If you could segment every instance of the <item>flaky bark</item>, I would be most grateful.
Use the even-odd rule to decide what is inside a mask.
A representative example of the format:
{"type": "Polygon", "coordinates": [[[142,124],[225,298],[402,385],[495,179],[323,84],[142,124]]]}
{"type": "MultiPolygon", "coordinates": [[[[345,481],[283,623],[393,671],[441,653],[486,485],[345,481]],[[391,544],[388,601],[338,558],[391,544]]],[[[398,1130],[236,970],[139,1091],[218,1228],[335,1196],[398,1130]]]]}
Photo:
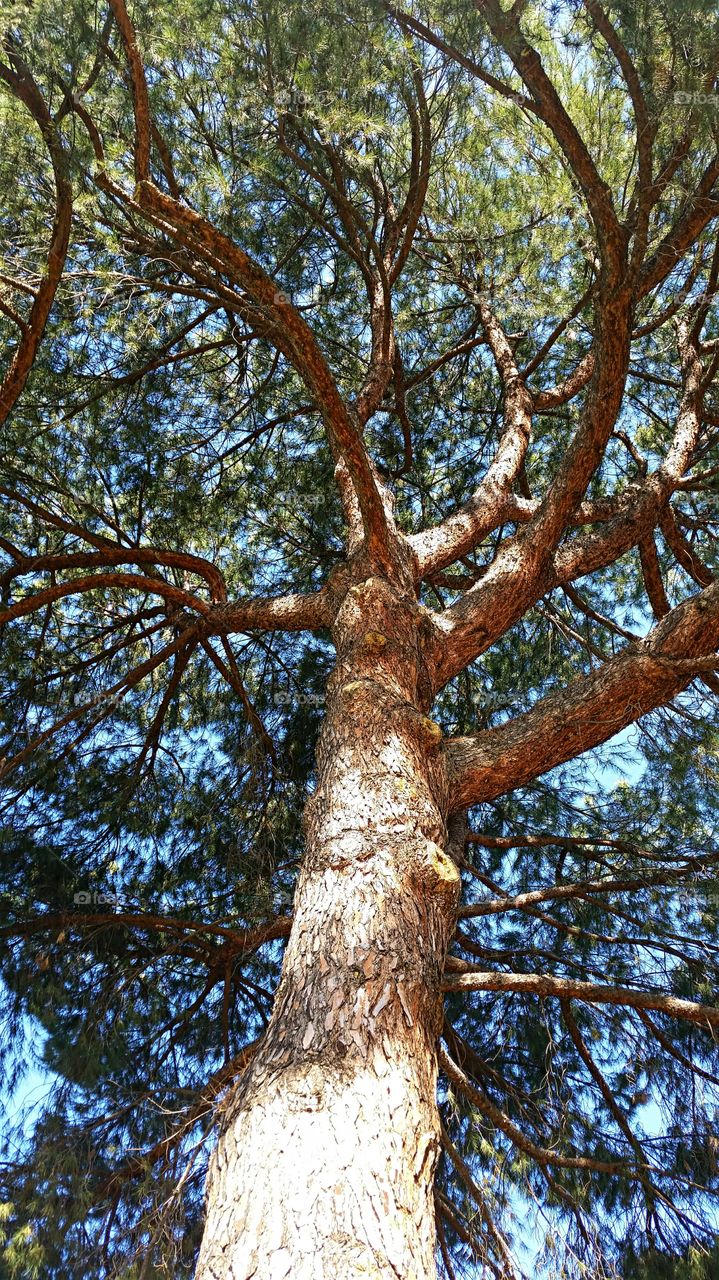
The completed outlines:
{"type": "Polygon", "coordinates": [[[339,661],[330,682],[328,712],[319,747],[319,782],[307,812],[307,852],[295,899],[295,916],[271,1023],[229,1112],[210,1173],[205,1236],[197,1271],[198,1280],[324,1280],[424,1280],[435,1275],[433,1181],[440,1131],[435,1097],[437,1036],[442,1017],[440,987],[447,944],[454,927],[460,876],[447,848],[445,783],[438,728],[423,713],[427,689],[421,656],[422,612],[411,593],[403,595],[376,578],[358,582],[346,594],[334,624],[339,661]]]}

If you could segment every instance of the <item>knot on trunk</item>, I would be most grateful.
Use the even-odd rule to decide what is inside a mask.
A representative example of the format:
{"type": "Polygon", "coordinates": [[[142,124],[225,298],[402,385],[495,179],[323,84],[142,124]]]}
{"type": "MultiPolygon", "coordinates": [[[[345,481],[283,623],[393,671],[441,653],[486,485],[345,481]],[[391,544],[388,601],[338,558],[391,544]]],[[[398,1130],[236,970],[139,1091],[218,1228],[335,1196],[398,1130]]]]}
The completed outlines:
{"type": "Polygon", "coordinates": [[[381,632],[374,630],[368,630],[364,635],[362,643],[365,650],[371,653],[380,652],[385,649],[388,643],[387,637],[381,632]]]}
{"type": "Polygon", "coordinates": [[[437,894],[447,895],[451,898],[458,897],[460,886],[460,874],[456,864],[450,855],[440,846],[432,841],[427,841],[424,846],[423,855],[417,868],[418,878],[424,889],[437,894]]]}

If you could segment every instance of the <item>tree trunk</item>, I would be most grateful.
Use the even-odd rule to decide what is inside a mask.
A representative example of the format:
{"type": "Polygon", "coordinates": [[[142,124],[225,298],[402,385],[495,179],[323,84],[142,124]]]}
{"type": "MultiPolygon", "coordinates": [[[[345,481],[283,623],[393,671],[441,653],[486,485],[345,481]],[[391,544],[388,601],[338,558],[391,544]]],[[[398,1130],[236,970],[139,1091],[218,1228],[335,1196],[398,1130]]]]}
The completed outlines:
{"type": "Polygon", "coordinates": [[[436,1275],[433,1179],[439,1145],[436,1094],[436,1041],[441,1022],[440,984],[447,944],[455,925],[460,873],[447,850],[446,789],[439,730],[423,712],[428,690],[421,657],[422,611],[413,594],[371,577],[348,590],[334,625],[338,662],[329,682],[327,713],[318,748],[318,785],[306,813],[306,851],[295,897],[295,916],[270,1025],[229,1109],[208,1178],[206,1226],[196,1277],[202,1280],[425,1280],[436,1275]]]}

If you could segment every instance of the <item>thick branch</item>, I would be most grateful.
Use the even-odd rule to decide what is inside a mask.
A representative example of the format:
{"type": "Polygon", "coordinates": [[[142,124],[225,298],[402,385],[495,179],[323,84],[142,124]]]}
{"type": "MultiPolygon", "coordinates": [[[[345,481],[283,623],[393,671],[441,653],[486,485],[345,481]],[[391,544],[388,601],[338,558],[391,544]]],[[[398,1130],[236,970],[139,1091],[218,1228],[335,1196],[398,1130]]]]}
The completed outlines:
{"type": "MultiPolygon", "coordinates": [[[[581,503],[568,518],[571,525],[581,520],[602,525],[560,545],[549,562],[545,557],[547,533],[555,534],[562,523],[569,485],[579,479],[569,455],[576,449],[580,468],[584,466],[579,443],[585,429],[593,436],[595,450],[606,433],[606,424],[601,426],[602,404],[590,395],[585,418],[566,455],[564,464],[544,504],[517,536],[504,544],[486,573],[462,599],[435,620],[435,640],[428,646],[435,666],[434,687],[438,689],[521,616],[531,604],[552,589],[609,564],[647,537],[666,516],[668,500],[690,464],[701,429],[703,392],[706,374],[686,323],[677,326],[682,369],[683,392],[672,440],[663,463],[651,474],[631,483],[618,499],[581,503]]],[[[701,586],[711,580],[707,570],[701,586]]],[[[525,500],[525,507],[537,508],[525,500]]]]}
{"type": "Polygon", "coordinates": [[[54,585],[25,597],[12,606],[0,611],[0,626],[36,611],[65,597],[105,588],[115,588],[125,591],[129,588],[160,596],[201,614],[207,614],[211,608],[207,603],[168,583],[163,579],[131,573],[108,573],[89,575],[54,585]]]}
{"type": "Polygon", "coordinates": [[[446,978],[442,990],[449,992],[472,990],[529,994],[544,997],[553,996],[564,1000],[575,999],[592,1004],[601,1003],[646,1010],[650,1009],[708,1028],[719,1027],[719,1008],[653,992],[611,986],[541,974],[488,972],[484,973],[471,972],[446,978]]]}
{"type": "Polygon", "coordinates": [[[229,601],[212,605],[158,577],[148,577],[139,574],[106,572],[88,575],[57,584],[27,596],[0,612],[0,626],[36,611],[65,597],[103,589],[137,590],[156,595],[202,615],[207,633],[219,634],[244,633],[259,630],[292,630],[319,629],[332,625],[333,607],[330,593],[324,589],[312,595],[293,594],[274,597],[255,597],[242,601],[229,601]]]}
{"type": "Polygon", "coordinates": [[[446,748],[453,808],[460,809],[493,798],[527,784],[542,773],[608,740],[628,725],[682,691],[702,667],[701,658],[711,660],[719,641],[719,584],[713,585],[669,613],[644,640],[628,647],[601,668],[542,699],[533,709],[504,725],[473,737],[459,738],[449,742],[446,748]]]}
{"type": "Polygon", "coordinates": [[[223,939],[231,948],[234,954],[246,954],[254,951],[267,942],[289,936],[292,924],[292,916],[282,916],[252,929],[242,930],[209,922],[201,922],[145,912],[117,911],[88,911],[77,909],[38,915],[32,920],[22,920],[0,927],[0,937],[8,939],[49,931],[76,929],[80,931],[90,928],[108,926],[179,934],[194,933],[223,939]]]}

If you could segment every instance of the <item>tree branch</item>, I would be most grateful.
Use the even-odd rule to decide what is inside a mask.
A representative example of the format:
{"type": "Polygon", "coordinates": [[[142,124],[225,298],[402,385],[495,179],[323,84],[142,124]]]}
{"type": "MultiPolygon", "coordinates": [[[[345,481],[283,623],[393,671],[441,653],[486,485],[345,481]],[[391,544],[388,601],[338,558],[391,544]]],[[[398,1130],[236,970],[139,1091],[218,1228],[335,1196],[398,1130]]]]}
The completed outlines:
{"type": "MultiPolygon", "coordinates": [[[[391,514],[381,492],[378,476],[363,443],[358,417],[344,402],[311,329],[274,280],[250,256],[202,216],[171,195],[165,195],[151,180],[149,165],[149,141],[150,117],[145,74],[124,0],[110,0],[123,40],[131,76],[135,122],[135,148],[136,200],[139,211],[171,228],[179,240],[239,284],[269,321],[270,335],[300,374],[321,410],[335,459],[344,459],[359,501],[369,557],[387,572],[393,573],[392,545],[397,541],[391,514]]],[[[134,204],[121,189],[112,188],[122,201],[134,204]]]]}
{"type": "Polygon", "coordinates": [[[470,990],[537,995],[541,997],[553,996],[563,1000],[574,999],[593,1004],[601,1003],[645,1010],[649,1009],[711,1029],[719,1026],[719,1007],[704,1005],[676,997],[630,988],[624,988],[541,974],[489,972],[471,972],[445,978],[441,988],[446,992],[457,992],[470,990]]]}
{"type": "Polygon", "coordinates": [[[719,643],[719,584],[714,584],[668,613],[643,641],[630,645],[601,668],[540,700],[530,711],[497,728],[475,736],[450,740],[445,747],[453,810],[492,799],[525,784],[546,771],[608,740],[621,730],[683,690],[704,665],[715,664],[713,653],[719,643]]]}
{"type": "Polygon", "coordinates": [[[5,43],[12,67],[0,63],[0,78],[26,107],[40,131],[51,161],[55,188],[55,213],[44,276],[34,294],[34,299],[27,322],[14,355],[0,385],[0,425],[6,420],[24,388],[35,358],[63,272],[69,243],[72,212],[72,189],[67,176],[67,161],[59,134],[33,77],[8,38],[5,43]]]}
{"type": "MultiPolygon", "coordinates": [[[[438,1053],[440,1066],[451,1082],[482,1112],[488,1117],[497,1128],[506,1134],[517,1148],[541,1165],[550,1165],[554,1167],[592,1170],[615,1174],[621,1172],[629,1172],[630,1168],[624,1162],[596,1160],[588,1156],[565,1156],[554,1149],[550,1150],[539,1146],[524,1134],[522,1130],[482,1091],[475,1087],[461,1069],[440,1045],[438,1053]]],[[[445,990],[460,990],[464,987],[445,986],[445,990]]],[[[490,977],[495,975],[480,975],[490,977]]]]}

